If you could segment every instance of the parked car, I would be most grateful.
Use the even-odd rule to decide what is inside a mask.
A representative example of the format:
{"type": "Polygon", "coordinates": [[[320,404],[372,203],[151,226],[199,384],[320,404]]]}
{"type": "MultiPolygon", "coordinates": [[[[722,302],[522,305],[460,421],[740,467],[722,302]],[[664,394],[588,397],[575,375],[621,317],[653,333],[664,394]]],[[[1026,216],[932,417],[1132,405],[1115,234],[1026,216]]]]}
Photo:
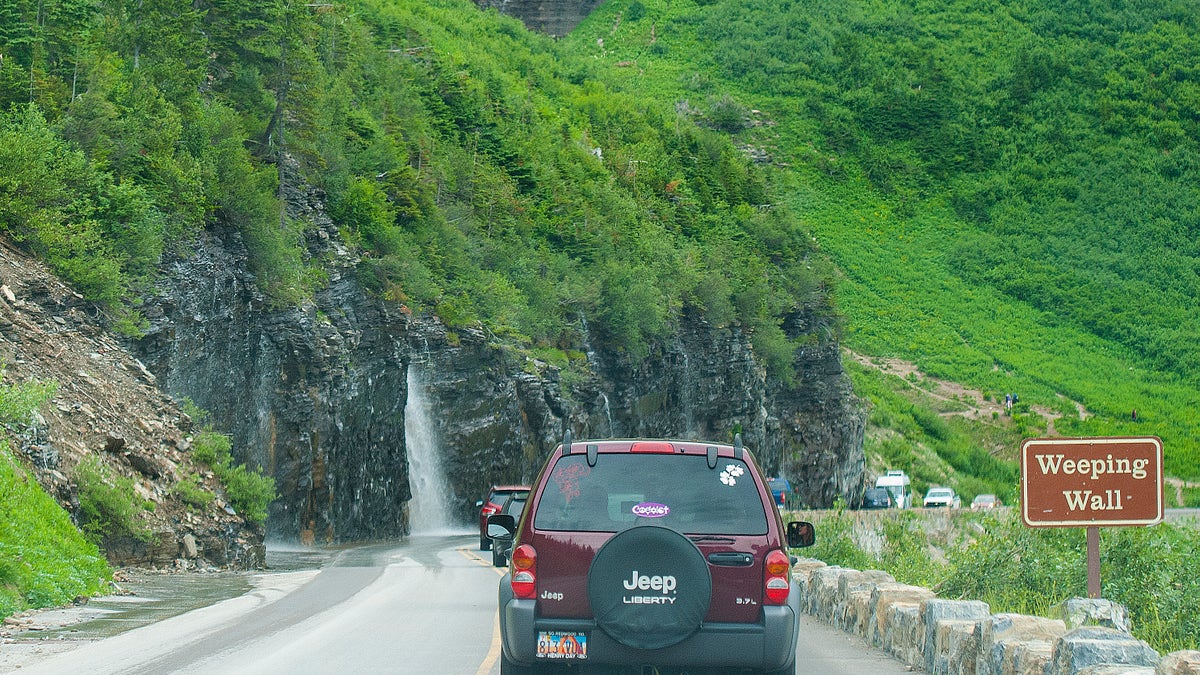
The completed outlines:
{"type": "Polygon", "coordinates": [[[961,500],[952,488],[946,487],[935,486],[929,488],[925,495],[923,502],[923,507],[937,507],[960,508],[961,504],[961,500]]]}
{"type": "MultiPolygon", "coordinates": [[[[515,521],[519,521],[528,497],[529,491],[517,491],[509,494],[497,515],[511,515],[515,521]]],[[[492,548],[492,562],[494,567],[502,567],[508,564],[508,559],[511,552],[511,540],[506,545],[493,543],[492,548]]]]}
{"type": "Polygon", "coordinates": [[[997,496],[993,494],[979,494],[973,500],[971,506],[972,510],[979,510],[994,509],[1003,505],[997,496]]]}
{"type": "Polygon", "coordinates": [[[778,508],[786,508],[788,505],[788,500],[791,493],[791,486],[789,481],[784,478],[776,477],[768,479],[769,486],[775,503],[778,508]]]}
{"type": "Polygon", "coordinates": [[[480,541],[480,550],[490,550],[491,542],[487,535],[487,520],[488,516],[498,513],[507,497],[514,493],[523,492],[528,493],[531,487],[527,485],[493,485],[485,499],[476,502],[476,506],[480,508],[479,519],[480,541]]]}
{"type": "Polygon", "coordinates": [[[876,487],[866,489],[863,497],[861,509],[884,509],[892,507],[892,500],[890,494],[886,488],[876,487]]]}
{"type": "Polygon", "coordinates": [[[639,670],[704,668],[722,671],[745,669],[780,674],[795,674],[801,592],[791,576],[790,547],[810,546],[814,540],[813,524],[799,521],[784,525],[772,495],[751,454],[737,437],[733,445],[671,440],[612,440],[572,442],[569,436],[551,453],[535,482],[521,522],[504,514],[489,517],[489,532],[500,546],[513,543],[510,568],[500,583],[501,674],[510,675],[559,666],[635,667],[639,670]]]}

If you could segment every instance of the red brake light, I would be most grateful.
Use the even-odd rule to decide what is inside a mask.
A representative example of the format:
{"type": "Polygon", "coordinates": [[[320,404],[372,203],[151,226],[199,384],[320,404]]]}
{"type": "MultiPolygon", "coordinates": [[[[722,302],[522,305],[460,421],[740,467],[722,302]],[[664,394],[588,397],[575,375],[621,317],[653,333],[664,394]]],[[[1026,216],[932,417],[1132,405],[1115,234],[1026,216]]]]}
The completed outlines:
{"type": "Polygon", "coordinates": [[[530,544],[522,544],[513,551],[511,559],[511,584],[515,597],[523,599],[531,599],[536,597],[536,551],[530,544]]]}
{"type": "Polygon", "coordinates": [[[636,442],[630,447],[630,452],[639,453],[648,453],[671,454],[674,452],[674,447],[669,442],[636,442]]]}
{"type": "Polygon", "coordinates": [[[764,561],[765,593],[765,604],[778,605],[786,604],[790,590],[790,578],[791,563],[790,558],[784,551],[776,549],[768,553],[764,561]]]}

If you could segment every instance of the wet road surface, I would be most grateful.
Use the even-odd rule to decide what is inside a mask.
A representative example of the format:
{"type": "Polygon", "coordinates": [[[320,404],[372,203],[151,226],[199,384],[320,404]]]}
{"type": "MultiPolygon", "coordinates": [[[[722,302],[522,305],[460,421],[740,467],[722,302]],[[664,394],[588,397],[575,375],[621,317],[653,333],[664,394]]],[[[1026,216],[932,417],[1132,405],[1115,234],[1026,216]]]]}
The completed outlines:
{"type": "MultiPolygon", "coordinates": [[[[477,552],[478,536],[473,535],[413,537],[401,542],[270,555],[268,574],[171,575],[139,582],[137,597],[98,599],[85,610],[98,614],[88,621],[39,633],[40,640],[0,645],[0,652],[20,646],[24,651],[0,659],[0,672],[41,673],[255,673],[455,673],[489,675],[499,674],[499,635],[495,594],[502,570],[491,566],[490,554],[477,552]]],[[[909,672],[905,666],[857,638],[803,616],[798,661],[798,673],[888,675],[909,672]]]]}

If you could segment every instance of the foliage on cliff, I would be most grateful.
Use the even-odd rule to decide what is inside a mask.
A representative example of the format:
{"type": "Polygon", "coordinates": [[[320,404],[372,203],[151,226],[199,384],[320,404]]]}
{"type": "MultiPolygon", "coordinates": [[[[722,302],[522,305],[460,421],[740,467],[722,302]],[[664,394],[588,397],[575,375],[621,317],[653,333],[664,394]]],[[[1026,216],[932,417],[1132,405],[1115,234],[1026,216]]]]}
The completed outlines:
{"type": "Polygon", "coordinates": [[[1200,122],[1200,16],[1182,0],[1149,0],[1144,2],[857,0],[837,4],[808,0],[618,0],[601,5],[568,39],[568,46],[595,59],[597,72],[613,84],[672,101],[774,161],[791,205],[839,266],[838,303],[846,318],[844,341],[859,353],[905,358],[930,375],[968,384],[996,401],[1015,391],[1022,401],[1064,413],[1054,426],[1060,435],[1159,434],[1165,441],[1168,473],[1200,477],[1200,422],[1195,391],[1200,380],[1200,239],[1200,122]]]}
{"type": "Polygon", "coordinates": [[[250,248],[261,285],[280,304],[303,300],[321,281],[320,261],[306,259],[300,236],[307,224],[290,219],[285,199],[310,184],[326,191],[329,212],[348,239],[371,252],[360,273],[370,288],[415,310],[433,310],[451,326],[484,324],[493,334],[527,344],[579,347],[582,323],[619,348],[643,355],[652,341],[665,335],[686,305],[717,325],[740,324],[751,332],[756,351],[773,371],[787,379],[798,337],[783,334],[782,319],[799,307],[828,308],[824,270],[790,210],[779,204],[762,176],[722,134],[698,127],[664,105],[609,88],[591,75],[589,63],[509,20],[457,0],[405,3],[359,0],[345,4],[201,1],[183,9],[168,3],[129,5],[70,0],[49,3],[9,0],[0,6],[11,27],[1,34],[0,165],[0,227],[40,254],[90,297],[107,304],[131,332],[139,329],[138,300],[164,252],[186,249],[190,235],[203,227],[237,230],[250,248]]]}

